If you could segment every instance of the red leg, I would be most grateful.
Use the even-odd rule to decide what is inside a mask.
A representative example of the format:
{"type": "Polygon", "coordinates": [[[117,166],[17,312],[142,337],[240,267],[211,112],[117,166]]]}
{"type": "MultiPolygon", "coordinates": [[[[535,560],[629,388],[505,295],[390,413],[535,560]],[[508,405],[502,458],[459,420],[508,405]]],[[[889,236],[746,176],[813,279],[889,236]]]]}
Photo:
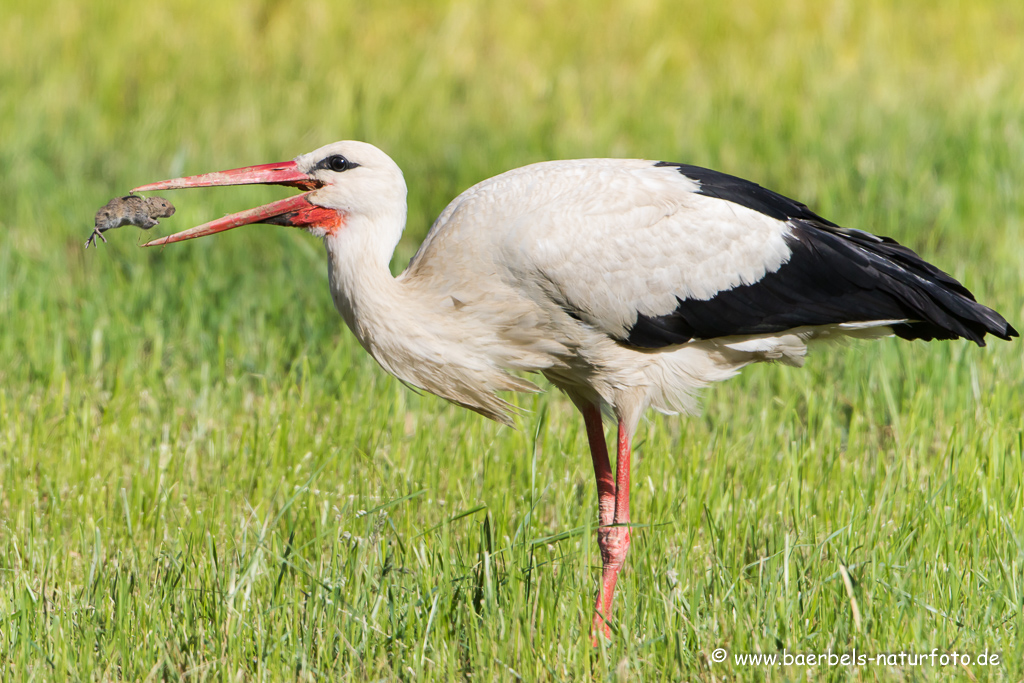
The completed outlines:
{"type": "Polygon", "coordinates": [[[618,432],[618,447],[615,482],[613,484],[599,409],[595,406],[584,414],[597,479],[600,513],[599,517],[598,542],[602,557],[602,578],[596,602],[591,634],[596,647],[599,631],[610,639],[611,631],[608,623],[615,586],[630,544],[629,527],[630,438],[620,420],[618,432]]]}
{"type": "Polygon", "coordinates": [[[610,465],[603,429],[600,408],[594,404],[583,410],[587,434],[592,456],[598,493],[599,517],[599,525],[604,526],[612,524],[614,519],[616,494],[616,489],[610,465]]]}

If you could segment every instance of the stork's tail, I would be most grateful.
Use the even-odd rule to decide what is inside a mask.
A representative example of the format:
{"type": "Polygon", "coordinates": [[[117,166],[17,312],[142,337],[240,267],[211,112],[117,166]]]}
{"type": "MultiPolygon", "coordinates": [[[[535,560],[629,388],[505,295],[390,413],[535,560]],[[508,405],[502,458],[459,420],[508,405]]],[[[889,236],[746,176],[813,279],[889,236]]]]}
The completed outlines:
{"type": "Polygon", "coordinates": [[[876,257],[872,265],[885,273],[891,292],[912,315],[910,321],[892,326],[894,333],[902,338],[925,340],[966,338],[984,347],[986,333],[1005,340],[1019,336],[1017,330],[996,311],[977,302],[973,294],[956,279],[924,260],[912,250],[888,238],[882,238],[857,231],[850,231],[839,228],[831,231],[854,243],[866,252],[876,257]]]}

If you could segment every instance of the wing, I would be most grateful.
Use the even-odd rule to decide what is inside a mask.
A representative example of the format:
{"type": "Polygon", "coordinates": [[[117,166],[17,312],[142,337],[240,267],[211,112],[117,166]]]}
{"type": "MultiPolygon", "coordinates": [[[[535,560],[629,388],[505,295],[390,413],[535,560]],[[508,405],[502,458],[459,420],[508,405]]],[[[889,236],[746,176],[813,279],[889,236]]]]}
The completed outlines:
{"type": "Polygon", "coordinates": [[[688,165],[628,160],[583,160],[533,165],[528,188],[520,187],[522,178],[509,177],[496,194],[515,197],[507,216],[503,216],[502,260],[513,278],[535,279],[549,298],[572,316],[629,346],[652,349],[715,337],[772,333],[805,326],[877,322],[890,324],[896,334],[907,339],[947,339],[963,337],[983,345],[986,332],[1005,339],[1018,334],[1000,315],[979,303],[959,282],[891,239],[837,226],[809,210],[806,206],[740,178],[688,165]]]}

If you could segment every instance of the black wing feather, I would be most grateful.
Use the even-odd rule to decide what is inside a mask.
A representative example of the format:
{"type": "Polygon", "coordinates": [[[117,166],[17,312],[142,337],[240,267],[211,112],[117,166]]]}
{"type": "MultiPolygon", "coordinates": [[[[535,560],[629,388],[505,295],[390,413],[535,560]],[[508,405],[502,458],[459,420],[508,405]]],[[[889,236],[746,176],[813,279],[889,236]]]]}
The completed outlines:
{"type": "Polygon", "coordinates": [[[830,227],[839,227],[810,210],[806,205],[767,189],[757,184],[739,177],[692,165],[670,162],[657,162],[655,167],[675,167],[680,174],[701,184],[698,193],[736,203],[782,221],[793,219],[801,219],[814,221],[830,227]]]}
{"type": "Polygon", "coordinates": [[[911,322],[892,325],[895,334],[906,339],[953,339],[963,337],[983,346],[986,333],[1005,339],[1017,336],[1017,331],[995,311],[980,304],[962,284],[894,240],[858,230],[843,228],[822,218],[802,204],[742,179],[693,166],[660,162],[658,166],[673,166],[682,174],[700,183],[699,193],[736,203],[789,223],[792,231],[786,239],[792,251],[791,258],[776,271],[765,275],[760,281],[726,290],[706,300],[679,299],[676,309],[662,316],[640,315],[622,343],[635,347],[653,348],[724,336],[775,333],[798,327],[902,318],[911,322]]]}

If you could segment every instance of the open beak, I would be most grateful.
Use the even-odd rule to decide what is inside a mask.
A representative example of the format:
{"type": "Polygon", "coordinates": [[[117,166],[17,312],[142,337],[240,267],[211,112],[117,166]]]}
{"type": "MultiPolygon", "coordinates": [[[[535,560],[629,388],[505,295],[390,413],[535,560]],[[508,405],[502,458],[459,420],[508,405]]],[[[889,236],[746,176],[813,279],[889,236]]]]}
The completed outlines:
{"type": "Polygon", "coordinates": [[[250,224],[265,223],[298,227],[324,226],[328,227],[339,222],[341,218],[336,211],[313,204],[308,199],[309,191],[319,188],[322,184],[299,170],[294,160],[280,163],[259,165],[162,181],[133,188],[132,193],[201,187],[265,184],[295,187],[305,191],[301,194],[227,216],[147,243],[142,246],[157,246],[217,233],[250,224]]]}

